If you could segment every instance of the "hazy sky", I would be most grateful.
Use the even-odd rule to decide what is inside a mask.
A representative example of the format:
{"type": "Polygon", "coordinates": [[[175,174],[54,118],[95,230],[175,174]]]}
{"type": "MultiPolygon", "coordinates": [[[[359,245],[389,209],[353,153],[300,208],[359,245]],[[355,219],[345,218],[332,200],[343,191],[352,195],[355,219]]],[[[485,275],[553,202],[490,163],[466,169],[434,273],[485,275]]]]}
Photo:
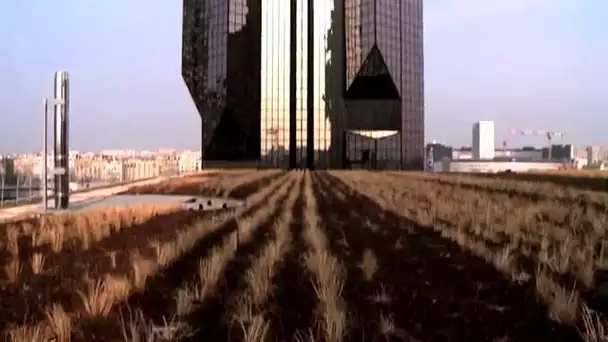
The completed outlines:
{"type": "MultiPolygon", "coordinates": [[[[41,114],[43,97],[52,95],[52,79],[54,70],[65,69],[72,75],[71,148],[79,150],[98,150],[104,148],[125,148],[152,149],[161,147],[198,148],[200,139],[200,121],[180,75],[182,2],[177,0],[106,0],[102,1],[50,0],[13,1],[0,4],[0,152],[38,150],[41,143],[41,114]]],[[[509,129],[546,129],[566,132],[563,142],[608,144],[608,34],[608,0],[425,0],[426,137],[454,144],[469,144],[472,123],[477,120],[496,120],[497,140],[508,139],[509,145],[543,142],[540,138],[525,139],[508,135],[509,129]]]]}

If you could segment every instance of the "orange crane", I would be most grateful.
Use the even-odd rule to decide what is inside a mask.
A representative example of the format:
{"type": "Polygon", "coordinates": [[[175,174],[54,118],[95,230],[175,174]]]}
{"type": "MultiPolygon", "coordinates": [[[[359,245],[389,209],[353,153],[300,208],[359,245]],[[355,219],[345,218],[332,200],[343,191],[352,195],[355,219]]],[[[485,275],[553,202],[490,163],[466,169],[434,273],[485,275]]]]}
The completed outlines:
{"type": "Polygon", "coordinates": [[[544,136],[547,138],[548,148],[548,160],[552,160],[552,150],[553,138],[559,137],[563,137],[565,134],[561,132],[557,132],[541,130],[516,130],[512,129],[510,133],[515,134],[529,136],[544,136]]]}

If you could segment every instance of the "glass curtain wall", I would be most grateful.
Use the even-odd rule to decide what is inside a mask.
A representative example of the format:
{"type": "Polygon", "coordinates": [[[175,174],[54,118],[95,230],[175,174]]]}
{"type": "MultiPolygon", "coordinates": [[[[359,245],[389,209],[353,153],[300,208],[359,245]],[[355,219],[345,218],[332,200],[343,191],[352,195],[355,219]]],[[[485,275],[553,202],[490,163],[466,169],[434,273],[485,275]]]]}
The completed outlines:
{"type": "Polygon", "coordinates": [[[332,135],[330,115],[327,111],[328,92],[326,88],[328,85],[327,78],[332,76],[326,73],[326,66],[330,61],[332,54],[330,48],[331,47],[329,39],[332,26],[332,14],[334,10],[334,0],[314,0],[313,52],[314,56],[313,99],[314,107],[314,140],[315,154],[314,159],[316,168],[329,168],[332,163],[330,151],[332,135]]]}
{"type": "MultiPolygon", "coordinates": [[[[424,116],[422,47],[422,0],[345,0],[346,58],[346,88],[350,86],[369,52],[375,44],[399,93],[401,125],[394,128],[399,131],[360,130],[347,133],[347,159],[358,165],[366,161],[368,166],[391,169],[402,168],[422,169],[423,163],[424,116]]],[[[383,113],[379,102],[377,107],[372,109],[380,115],[383,113]]]]}
{"type": "Polygon", "coordinates": [[[308,47],[307,31],[308,27],[307,17],[308,9],[308,5],[307,0],[297,0],[296,16],[297,20],[296,27],[296,110],[296,161],[300,167],[305,167],[306,163],[306,158],[307,118],[308,107],[307,104],[308,89],[307,85],[308,65],[307,51],[308,47]]]}
{"type": "Polygon", "coordinates": [[[287,167],[288,160],[289,138],[290,127],[289,122],[289,107],[290,39],[289,35],[290,29],[290,2],[285,0],[262,0],[261,69],[261,151],[264,164],[275,167],[287,167]]]}
{"type": "MultiPolygon", "coordinates": [[[[262,116],[262,153],[265,157],[265,163],[274,166],[287,167],[289,139],[289,67],[290,57],[295,58],[296,72],[296,125],[295,129],[296,141],[296,160],[298,165],[304,167],[307,155],[308,113],[308,55],[309,51],[308,30],[308,0],[299,0],[296,4],[296,56],[290,56],[290,21],[290,2],[283,0],[263,0],[262,7],[262,74],[261,80],[262,102],[261,112],[262,116]]],[[[330,163],[329,151],[331,143],[331,125],[329,117],[326,113],[326,66],[329,54],[327,39],[332,22],[333,0],[314,0],[313,42],[312,46],[314,59],[313,97],[315,164],[320,167],[327,167],[330,163]]]]}
{"type": "MultiPolygon", "coordinates": [[[[330,117],[327,111],[327,99],[326,88],[327,84],[326,65],[329,61],[331,53],[329,48],[328,39],[332,25],[332,12],[334,8],[334,0],[313,0],[314,17],[313,24],[313,41],[310,47],[313,51],[313,105],[314,139],[313,137],[315,167],[325,168],[330,166],[331,161],[330,150],[332,138],[330,117]]],[[[307,119],[309,110],[307,101],[309,93],[308,84],[308,56],[309,50],[308,29],[308,0],[298,0],[297,5],[296,16],[297,20],[296,29],[296,137],[297,146],[296,158],[299,165],[304,167],[307,154],[307,145],[308,126],[307,119]]]]}
{"type": "MultiPolygon", "coordinates": [[[[289,75],[290,57],[295,58],[296,74],[296,126],[294,131],[296,136],[296,160],[298,165],[302,167],[306,165],[308,128],[307,121],[309,108],[307,103],[308,95],[308,0],[300,0],[296,1],[296,17],[295,56],[290,56],[290,1],[282,0],[262,0],[261,100],[261,148],[264,164],[277,167],[286,167],[288,163],[289,131],[289,75]]],[[[313,42],[312,46],[314,59],[313,84],[313,99],[315,166],[323,168],[333,165],[330,151],[332,139],[331,123],[326,89],[328,85],[327,67],[332,55],[336,55],[338,51],[331,51],[328,39],[331,33],[333,23],[334,31],[336,23],[332,22],[332,16],[334,9],[334,0],[314,0],[313,42]]],[[[339,154],[334,154],[338,160],[334,165],[340,165],[339,154]]]]}
{"type": "Polygon", "coordinates": [[[315,168],[340,167],[348,160],[359,161],[365,157],[379,168],[423,168],[424,112],[423,81],[422,0],[184,0],[184,15],[182,74],[202,118],[202,145],[206,159],[226,159],[261,158],[265,165],[277,167],[288,167],[290,134],[295,143],[295,165],[305,166],[307,153],[314,153],[315,168]],[[387,71],[397,95],[386,98],[366,92],[376,82],[385,83],[387,71]],[[369,72],[359,73],[362,64],[381,66],[369,72]],[[290,109],[296,119],[290,126],[290,109]],[[343,134],[345,128],[356,131],[343,134]],[[314,5],[310,16],[309,1],[314,5]],[[345,97],[346,88],[352,93],[345,97]],[[292,22],[295,35],[291,36],[292,22]],[[399,108],[394,114],[395,102],[399,108]],[[352,86],[354,81],[360,88],[352,86]]]}
{"type": "MultiPolygon", "coordinates": [[[[398,90],[403,103],[404,92],[402,80],[404,74],[402,69],[403,63],[403,58],[401,54],[402,36],[401,38],[400,29],[403,22],[401,15],[400,8],[406,0],[397,1],[393,0],[375,0],[375,41],[382,55],[387,68],[398,90]]],[[[373,133],[372,163],[375,168],[384,169],[398,169],[403,159],[401,139],[402,133],[392,134],[388,132],[377,131],[373,133]]],[[[402,126],[407,120],[405,116],[407,112],[403,108],[402,103],[401,118],[402,126]]],[[[403,132],[403,126],[400,131],[403,132]]]]}
{"type": "Polygon", "coordinates": [[[312,92],[313,133],[315,166],[319,168],[340,166],[342,152],[335,147],[346,148],[347,158],[356,162],[366,159],[379,168],[414,168],[418,160],[422,161],[424,124],[423,120],[422,49],[422,0],[313,0],[314,11],[312,44],[313,66],[312,89],[309,89],[309,53],[308,0],[297,0],[296,5],[296,15],[295,56],[290,56],[290,1],[280,0],[262,0],[261,83],[261,149],[265,164],[277,167],[288,166],[290,85],[290,59],[295,58],[295,102],[296,124],[292,130],[295,134],[297,164],[304,167],[307,153],[308,119],[308,91],[312,92]],[[376,44],[400,96],[401,120],[400,132],[364,130],[348,133],[346,141],[347,146],[340,146],[343,125],[340,121],[341,94],[336,89],[350,86],[366,58],[376,44]],[[337,11],[341,12],[345,22],[336,23],[337,11]],[[344,83],[340,85],[333,79],[342,79],[344,83]]]}
{"type": "Polygon", "coordinates": [[[404,168],[409,169],[424,169],[424,95],[423,66],[423,0],[401,0],[399,10],[401,17],[400,24],[402,65],[404,69],[402,74],[403,120],[402,129],[403,133],[402,140],[403,146],[404,168]]]}
{"type": "Polygon", "coordinates": [[[204,27],[204,33],[202,37],[205,55],[201,66],[207,69],[202,74],[202,79],[203,91],[196,95],[198,95],[204,109],[202,119],[203,123],[202,132],[202,145],[205,147],[209,146],[214,135],[214,132],[218,125],[225,107],[226,92],[225,81],[227,73],[227,49],[228,7],[229,3],[224,0],[207,0],[202,3],[200,16],[204,27]]]}

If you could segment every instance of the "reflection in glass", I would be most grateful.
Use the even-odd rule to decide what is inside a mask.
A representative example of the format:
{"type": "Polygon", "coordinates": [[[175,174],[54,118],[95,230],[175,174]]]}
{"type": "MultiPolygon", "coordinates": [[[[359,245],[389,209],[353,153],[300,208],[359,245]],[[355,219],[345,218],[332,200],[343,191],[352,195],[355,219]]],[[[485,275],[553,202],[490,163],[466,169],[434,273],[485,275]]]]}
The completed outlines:
{"type": "Polygon", "coordinates": [[[260,20],[261,10],[259,0],[184,0],[183,30],[182,75],[201,117],[201,149],[205,160],[237,161],[260,160],[260,36],[260,20]],[[249,53],[250,59],[242,58],[249,53]]]}
{"type": "Polygon", "coordinates": [[[326,74],[326,65],[331,55],[328,38],[332,23],[332,12],[334,9],[334,0],[314,0],[314,38],[313,42],[315,64],[313,93],[314,99],[314,138],[315,154],[314,158],[316,167],[323,168],[330,167],[331,161],[329,152],[331,145],[331,123],[329,117],[326,112],[327,106],[326,102],[327,98],[327,93],[326,89],[327,83],[325,79],[331,75],[326,74]]]}
{"type": "Polygon", "coordinates": [[[307,50],[308,48],[307,33],[308,26],[307,21],[307,15],[308,5],[307,0],[297,0],[296,16],[297,20],[296,29],[296,57],[296,127],[296,160],[301,166],[305,166],[306,152],[307,114],[308,109],[307,102],[308,91],[307,86],[307,50]]]}
{"type": "MultiPolygon", "coordinates": [[[[423,169],[424,109],[422,72],[423,65],[422,24],[422,0],[345,0],[346,70],[345,80],[347,96],[345,100],[347,123],[346,146],[346,159],[351,165],[365,167],[419,169],[423,169]],[[389,77],[360,77],[359,75],[370,76],[370,72],[363,73],[364,61],[372,56],[377,60],[385,62],[379,70],[388,70],[389,77]],[[390,135],[377,133],[387,130],[395,133],[390,135]],[[382,58],[377,57],[378,51],[382,58]],[[376,93],[381,89],[382,94],[376,93]]],[[[384,74],[377,72],[372,74],[384,74]]]]}
{"type": "Polygon", "coordinates": [[[361,164],[365,158],[379,168],[409,168],[422,169],[424,128],[422,13],[422,0],[312,0],[314,5],[313,27],[307,27],[308,0],[296,0],[296,37],[290,37],[290,0],[184,0],[182,74],[202,119],[202,146],[205,158],[242,160],[260,158],[264,165],[287,168],[290,132],[295,134],[297,164],[303,165],[306,158],[308,112],[312,113],[315,167],[371,166],[361,164]],[[295,64],[295,127],[290,127],[290,67],[292,60],[295,64]],[[313,55],[312,90],[309,84],[307,67],[309,48],[313,55]],[[306,102],[310,91],[313,100],[310,112],[306,102]],[[312,45],[308,40],[308,29],[313,31],[312,45]],[[291,45],[295,47],[295,54],[291,54],[291,45]]]}
{"type": "Polygon", "coordinates": [[[289,48],[290,39],[289,35],[290,23],[289,9],[290,5],[289,1],[263,0],[262,5],[261,64],[261,150],[264,163],[271,166],[286,167],[288,159],[289,125],[289,48]]]}

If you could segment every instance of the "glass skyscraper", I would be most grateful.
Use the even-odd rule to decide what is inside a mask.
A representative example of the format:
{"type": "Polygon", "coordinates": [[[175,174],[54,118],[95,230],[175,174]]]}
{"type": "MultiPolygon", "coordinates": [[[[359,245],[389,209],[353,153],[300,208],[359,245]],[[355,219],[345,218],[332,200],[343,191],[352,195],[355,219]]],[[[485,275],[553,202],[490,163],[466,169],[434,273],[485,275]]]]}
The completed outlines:
{"type": "Polygon", "coordinates": [[[397,169],[422,169],[424,152],[423,46],[422,35],[422,0],[184,0],[182,75],[201,116],[202,130],[201,146],[205,160],[240,161],[258,161],[269,166],[281,167],[338,168],[367,164],[378,168],[397,169]]]}

